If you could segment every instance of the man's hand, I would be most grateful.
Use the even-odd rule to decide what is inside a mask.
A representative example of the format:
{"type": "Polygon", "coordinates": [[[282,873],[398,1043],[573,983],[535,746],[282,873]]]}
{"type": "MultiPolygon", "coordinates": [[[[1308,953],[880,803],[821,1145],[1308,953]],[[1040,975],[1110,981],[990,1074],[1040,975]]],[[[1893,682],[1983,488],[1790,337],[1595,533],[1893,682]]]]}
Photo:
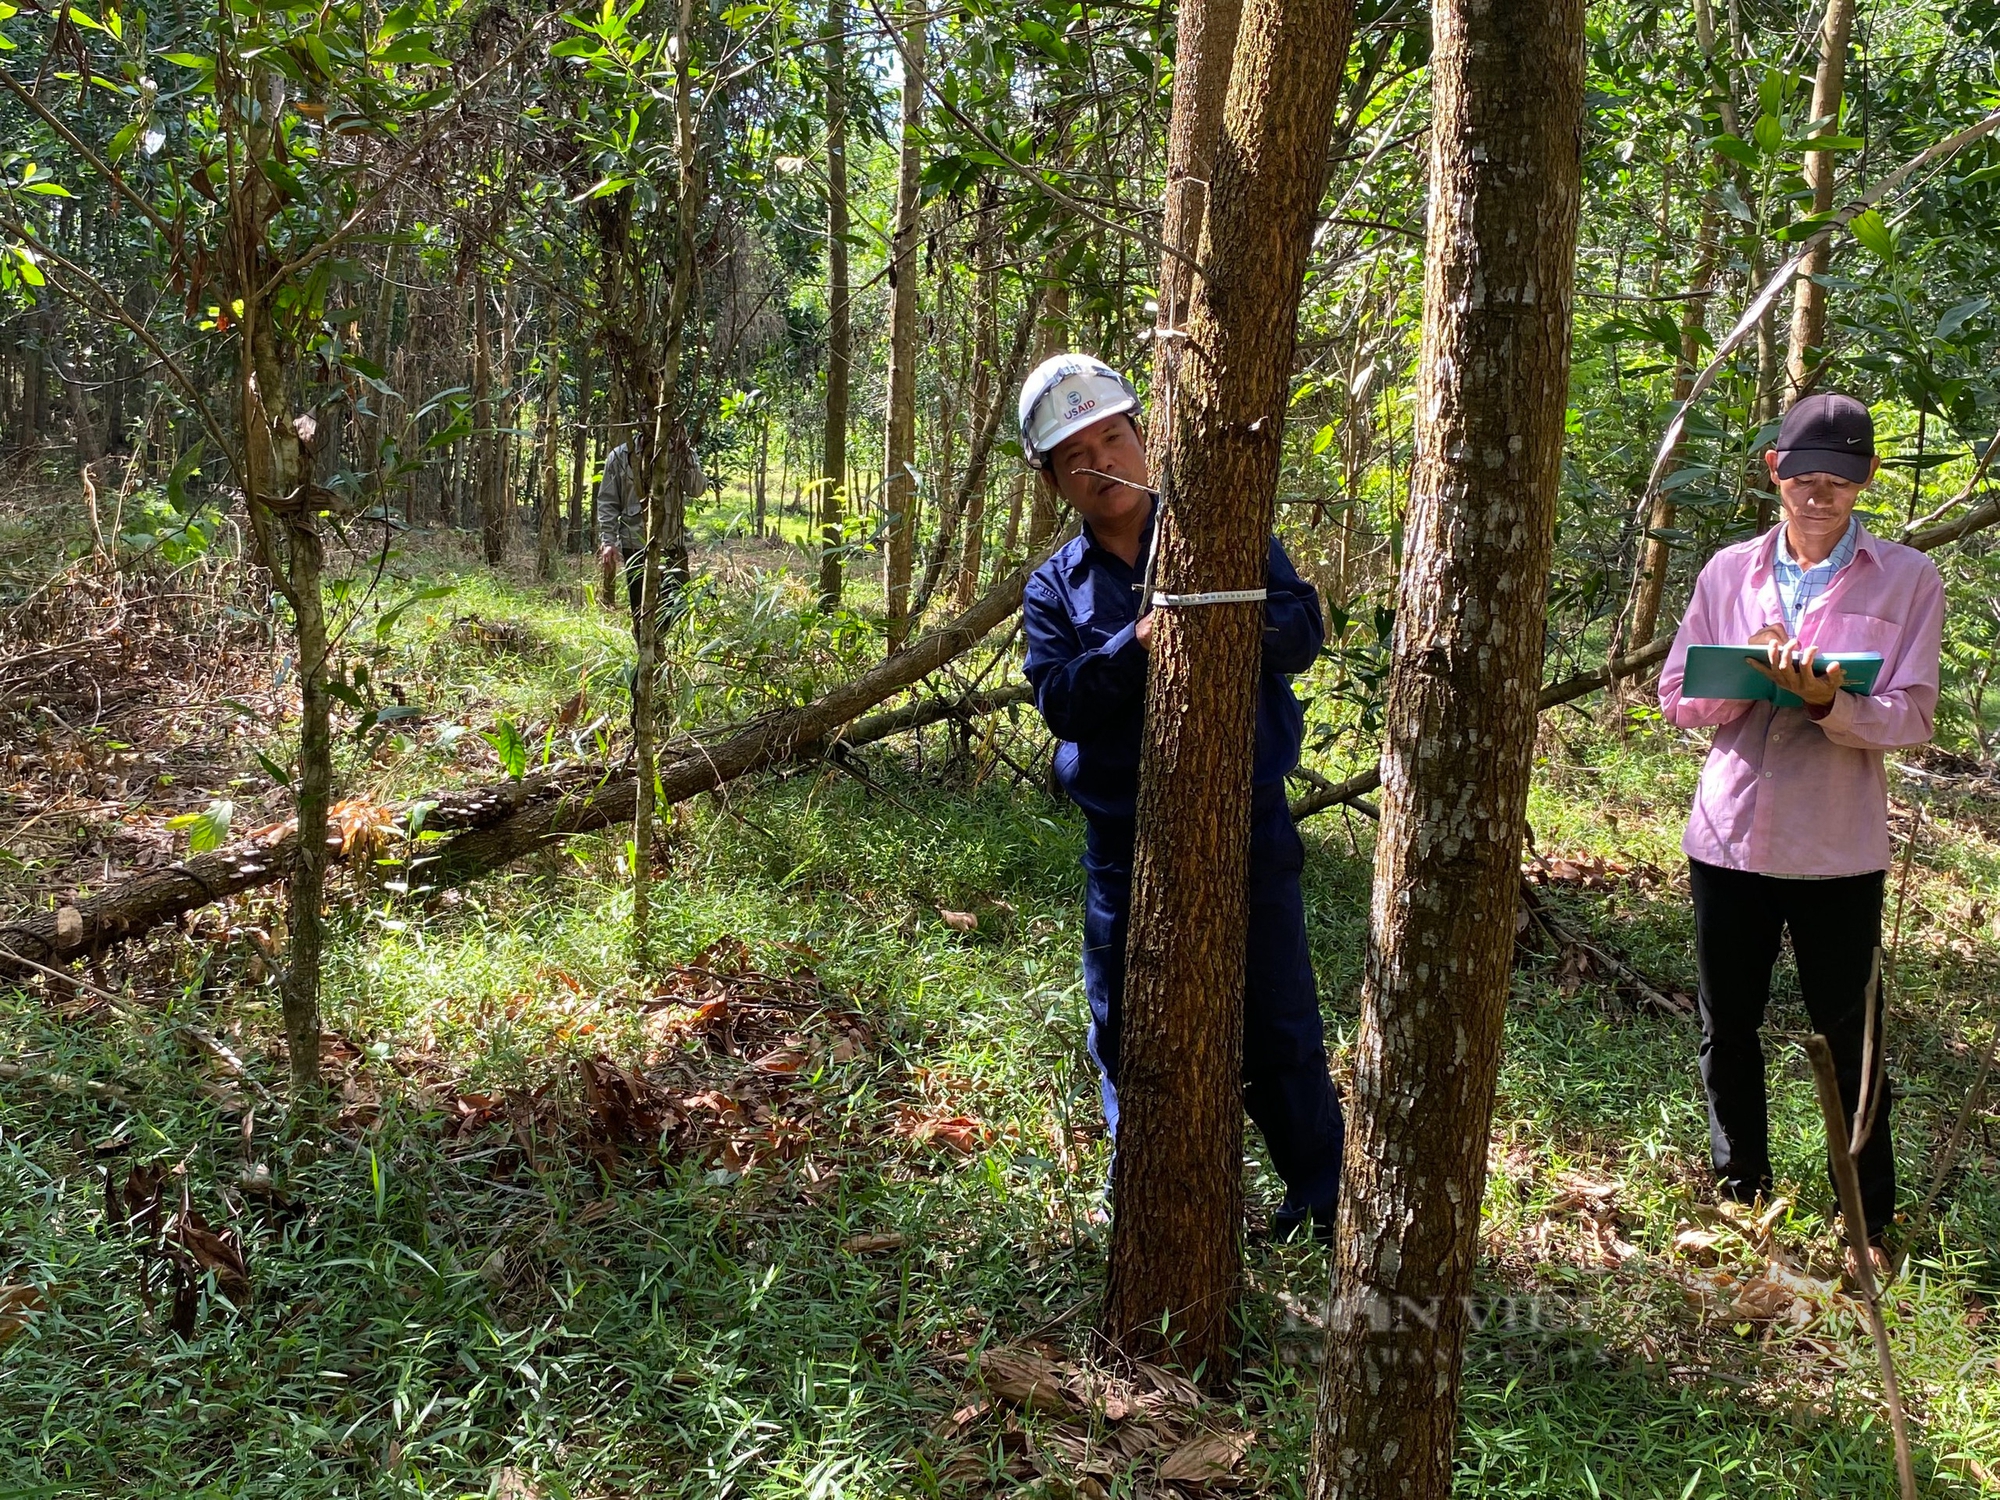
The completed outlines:
{"type": "Polygon", "coordinates": [[[607,544],[600,550],[599,557],[602,603],[605,609],[612,610],[617,607],[619,593],[618,584],[622,561],[620,549],[614,544],[607,544]]]}
{"type": "Polygon", "coordinates": [[[1830,666],[1822,676],[1812,670],[1817,648],[1802,645],[1796,638],[1752,643],[1767,644],[1768,665],[1754,657],[1745,658],[1757,670],[1781,688],[1801,698],[1808,708],[1825,708],[1834,702],[1844,679],[1842,667],[1837,663],[1830,666]]]}
{"type": "Polygon", "coordinates": [[[1151,610],[1137,618],[1134,629],[1134,639],[1143,649],[1150,651],[1151,634],[1153,630],[1154,614],[1151,610]]]}

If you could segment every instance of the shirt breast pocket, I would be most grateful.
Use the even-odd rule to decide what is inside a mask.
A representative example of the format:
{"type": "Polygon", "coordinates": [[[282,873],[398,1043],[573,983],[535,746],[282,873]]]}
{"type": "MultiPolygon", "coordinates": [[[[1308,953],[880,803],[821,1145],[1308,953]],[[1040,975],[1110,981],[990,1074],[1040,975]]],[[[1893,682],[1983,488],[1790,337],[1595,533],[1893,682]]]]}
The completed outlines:
{"type": "Polygon", "coordinates": [[[1822,653],[1869,653],[1881,655],[1886,659],[1892,657],[1902,628],[1897,622],[1873,616],[1855,613],[1839,613],[1824,618],[1816,635],[1816,645],[1822,653]]]}

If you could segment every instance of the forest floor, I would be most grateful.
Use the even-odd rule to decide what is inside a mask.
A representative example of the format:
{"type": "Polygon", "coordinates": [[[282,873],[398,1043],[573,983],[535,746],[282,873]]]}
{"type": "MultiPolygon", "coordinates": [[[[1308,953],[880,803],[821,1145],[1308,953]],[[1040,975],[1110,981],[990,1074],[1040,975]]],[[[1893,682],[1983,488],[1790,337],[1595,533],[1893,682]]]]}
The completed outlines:
{"type": "MultiPolygon", "coordinates": [[[[265,893],[105,960],[94,979],[131,997],[149,1028],[59,985],[0,988],[0,1497],[1161,1495],[1235,1484],[1262,1495],[1301,1493],[1328,1264],[1315,1245],[1250,1245],[1238,1393],[1205,1401],[1172,1377],[1101,1370],[1089,1343],[1107,1239],[1098,1209],[1107,1156],[1083,1034],[1078,817],[1039,784],[1046,746],[1026,713],[967,745],[943,729],[867,751],[863,778],[826,771],[749,781],[675,810],[657,855],[655,967],[634,970],[621,838],[587,838],[477,886],[420,900],[344,883],[326,977],[331,1120],[307,1131],[285,1118],[276,990],[265,960],[279,906],[265,893]],[[190,1056],[172,1023],[196,1020],[245,1059],[241,1075],[190,1056]]],[[[1758,1221],[1711,1208],[1689,993],[1695,982],[1679,827],[1701,758],[1694,740],[1641,722],[1616,735],[1586,705],[1545,722],[1533,796],[1531,881],[1557,927],[1524,944],[1509,1011],[1458,1462],[1468,1496],[1876,1496],[1895,1483],[1867,1331],[1838,1285],[1839,1249],[1788,960],[1773,1017],[1773,1134],[1782,1204],[1758,1221]]],[[[283,798],[257,754],[282,762],[286,663],[250,604],[189,574],[137,588],[80,568],[61,608],[30,596],[57,527],[17,510],[0,517],[0,612],[42,633],[4,644],[5,900],[90,887],[185,852],[186,816],[228,799],[239,834],[278,819],[283,798]]],[[[623,620],[590,609],[581,561],[553,589],[485,572],[460,537],[408,538],[380,598],[413,602],[384,629],[378,607],[353,630],[363,702],[410,709],[342,742],[343,792],[383,802],[497,775],[509,727],[531,755],[588,753],[622,727],[623,620]]],[[[1895,774],[1898,844],[1913,849],[1890,1011],[1903,1194],[1915,1206],[1975,1080],[2000,998],[2000,784],[1974,766],[1932,755],[1895,774]]],[[[1889,1316],[1928,1496],[2000,1493],[2000,1109],[1987,1097],[1930,1217],[1904,1226],[1889,1316]]],[[[675,671],[684,723],[720,723],[835,679],[880,648],[858,620],[797,624],[809,584],[784,545],[713,541],[701,558],[714,576],[675,671]]],[[[1371,825],[1338,812],[1306,823],[1309,928],[1338,1071],[1356,1024],[1371,825]]],[[[1246,1180],[1254,1228],[1281,1194],[1252,1133],[1246,1180]]]]}

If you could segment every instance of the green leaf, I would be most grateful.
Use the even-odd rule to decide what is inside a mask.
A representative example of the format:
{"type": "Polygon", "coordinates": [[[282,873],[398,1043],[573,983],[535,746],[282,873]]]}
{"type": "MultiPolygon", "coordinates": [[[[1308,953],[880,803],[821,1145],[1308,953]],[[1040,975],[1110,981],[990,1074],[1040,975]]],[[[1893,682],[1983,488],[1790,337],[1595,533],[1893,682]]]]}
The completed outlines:
{"type": "Polygon", "coordinates": [[[1822,151],[1829,152],[1852,151],[1863,149],[1866,143],[1860,138],[1835,134],[1828,134],[1823,136],[1789,139],[1782,143],[1782,149],[1789,151],[1822,151]]]}
{"type": "Polygon", "coordinates": [[[1950,341],[1969,320],[1984,313],[1990,305],[1990,297],[1980,296],[1961,303],[1947,311],[1940,319],[1933,336],[1939,341],[1950,341]]]}
{"type": "Polygon", "coordinates": [[[215,60],[206,56],[185,52],[161,53],[161,60],[183,67],[204,71],[213,69],[215,60]]]}
{"type": "Polygon", "coordinates": [[[521,780],[525,773],[527,757],[527,744],[511,721],[501,720],[497,730],[483,736],[495,749],[505,774],[512,780],[521,780]]]}
{"type": "Polygon", "coordinates": [[[428,34],[413,32],[397,37],[375,57],[376,62],[388,64],[416,64],[449,66],[449,60],[432,49],[428,34]]]}
{"type": "Polygon", "coordinates": [[[167,479],[165,487],[168,500],[179,514],[186,516],[198,507],[198,502],[191,499],[186,493],[185,487],[188,479],[198,473],[204,443],[199,442],[178,457],[167,479]]]}
{"type": "Polygon", "coordinates": [[[68,198],[76,196],[57,182],[45,181],[24,184],[23,190],[31,193],[68,198]]]}
{"type": "Polygon", "coordinates": [[[144,119],[133,119],[116,133],[107,147],[106,154],[109,158],[116,160],[129,152],[144,124],[144,119]]]}
{"type": "Polygon", "coordinates": [[[222,846],[227,839],[233,814],[233,803],[226,799],[216,799],[203,812],[183,814],[167,820],[167,827],[175,831],[188,831],[190,840],[190,852],[196,854],[206,853],[222,846]]]}
{"type": "Polygon", "coordinates": [[[1895,241],[1891,230],[1876,210],[1870,208],[1849,222],[1849,230],[1860,244],[1885,263],[1892,261],[1895,253],[1895,241]]]}
{"type": "Polygon", "coordinates": [[[1760,165],[1760,158],[1755,148],[1732,134],[1725,133],[1714,138],[1708,143],[1711,149],[1724,156],[1746,165],[1755,166],[1760,165]]]}
{"type": "Polygon", "coordinates": [[[1760,151],[1767,155],[1775,155],[1785,143],[1781,126],[1775,115],[1765,114],[1758,119],[1752,133],[1754,142],[1760,151]]]}
{"type": "Polygon", "coordinates": [[[261,750],[253,752],[257,761],[276,786],[285,787],[290,786],[291,778],[289,772],[261,750]]]}

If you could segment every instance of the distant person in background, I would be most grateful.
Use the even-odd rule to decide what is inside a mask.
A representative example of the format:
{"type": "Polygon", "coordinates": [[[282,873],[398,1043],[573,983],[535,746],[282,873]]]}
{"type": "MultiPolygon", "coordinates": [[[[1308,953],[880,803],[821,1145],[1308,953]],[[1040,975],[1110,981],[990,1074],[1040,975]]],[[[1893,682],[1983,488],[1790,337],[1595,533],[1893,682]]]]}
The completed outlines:
{"type": "MultiPolygon", "coordinates": [[[[1773,1192],[1761,1030],[1782,933],[1789,931],[1810,1024],[1830,1043],[1850,1119],[1861,1095],[1867,986],[1879,951],[1885,876],[1891,860],[1884,753],[1929,741],[1938,693],[1944,595],[1937,570],[1925,554],[1872,536],[1854,514],[1857,498],[1879,470],[1871,414],[1852,397],[1829,393],[1803,397],[1787,414],[1767,464],[1784,516],[1768,533],[1723,549],[1703,568],[1659,682],[1663,715],[1681,728],[1717,728],[1684,838],[1695,915],[1701,1025],[1700,1065],[1709,1105],[1712,1161],[1721,1197],[1744,1204],[1773,1192]],[[1764,674],[1804,704],[1683,697],[1688,647],[1742,643],[1765,647],[1764,674]],[[1879,653],[1883,664],[1868,696],[1844,692],[1838,664],[1817,675],[1812,664],[1820,652],[1879,653]]],[[[1886,1273],[1883,1236],[1896,1211],[1896,1177],[1889,1125],[1891,1094],[1879,1030],[1873,1052],[1882,1105],[1857,1164],[1871,1253],[1886,1273]]]]}
{"type": "MultiPolygon", "coordinates": [[[[603,606],[612,608],[621,569],[636,636],[641,605],[646,534],[646,506],[638,468],[649,460],[650,437],[643,426],[634,428],[628,441],[613,448],[605,460],[595,507],[603,606]]],[[[669,448],[681,465],[681,493],[685,500],[702,495],[709,485],[691,446],[683,435],[669,448]]],[[[686,581],[685,544],[675,539],[666,543],[662,590],[686,581]]]]}

